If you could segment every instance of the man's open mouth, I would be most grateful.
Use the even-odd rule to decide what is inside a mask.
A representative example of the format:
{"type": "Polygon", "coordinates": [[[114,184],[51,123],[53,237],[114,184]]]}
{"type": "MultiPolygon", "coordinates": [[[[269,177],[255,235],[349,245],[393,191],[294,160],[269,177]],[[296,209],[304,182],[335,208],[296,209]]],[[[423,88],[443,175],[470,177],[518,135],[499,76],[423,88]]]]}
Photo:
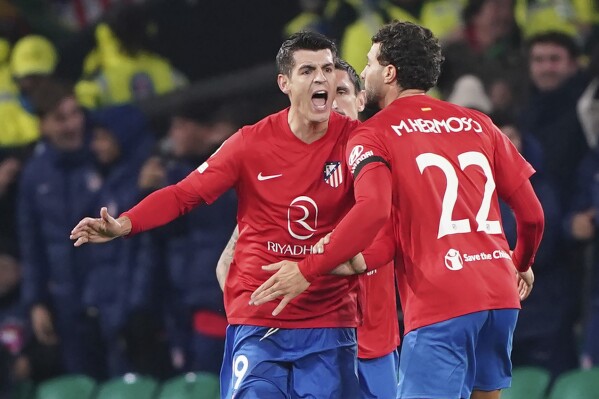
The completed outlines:
{"type": "Polygon", "coordinates": [[[320,90],[313,93],[312,98],[311,100],[313,105],[318,109],[325,109],[328,98],[328,93],[324,90],[320,90]]]}

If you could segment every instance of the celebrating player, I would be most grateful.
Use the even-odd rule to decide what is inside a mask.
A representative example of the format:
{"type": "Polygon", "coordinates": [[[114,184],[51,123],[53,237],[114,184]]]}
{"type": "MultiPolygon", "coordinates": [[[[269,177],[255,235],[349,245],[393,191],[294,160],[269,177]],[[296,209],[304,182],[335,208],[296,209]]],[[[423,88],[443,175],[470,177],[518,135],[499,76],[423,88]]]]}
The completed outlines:
{"type": "Polygon", "coordinates": [[[235,187],[239,200],[238,212],[239,238],[224,290],[225,304],[229,324],[221,381],[222,398],[278,398],[299,397],[358,398],[359,390],[356,368],[356,328],[359,322],[357,280],[355,276],[324,276],[304,286],[310,294],[289,304],[285,314],[277,316],[277,303],[262,307],[249,306],[250,294],[272,274],[261,266],[284,259],[303,259],[323,235],[332,230],[353,205],[351,177],[343,161],[349,135],[359,123],[331,111],[335,90],[335,69],[336,49],[334,43],[319,33],[301,32],[284,41],[277,56],[278,86],[290,99],[290,107],[251,126],[244,127],[230,138],[204,163],[179,183],[154,192],[116,220],[103,207],[100,218],[85,218],[70,232],[76,247],[88,242],[100,243],[122,236],[135,234],[167,223],[198,205],[212,202],[230,187],[235,187]]]}
{"type": "MultiPolygon", "coordinates": [[[[397,346],[399,345],[399,332],[395,302],[394,272],[392,262],[382,267],[360,276],[362,292],[362,296],[365,300],[363,325],[357,329],[358,347],[358,374],[363,398],[394,398],[397,390],[398,360],[397,346]]],[[[337,84],[335,97],[332,107],[336,112],[356,120],[359,114],[364,108],[364,93],[361,88],[360,78],[352,66],[342,60],[338,60],[335,64],[335,71],[337,84]]],[[[222,254],[217,267],[217,276],[223,289],[229,267],[233,259],[234,250],[238,237],[238,230],[236,229],[222,254]]]]}

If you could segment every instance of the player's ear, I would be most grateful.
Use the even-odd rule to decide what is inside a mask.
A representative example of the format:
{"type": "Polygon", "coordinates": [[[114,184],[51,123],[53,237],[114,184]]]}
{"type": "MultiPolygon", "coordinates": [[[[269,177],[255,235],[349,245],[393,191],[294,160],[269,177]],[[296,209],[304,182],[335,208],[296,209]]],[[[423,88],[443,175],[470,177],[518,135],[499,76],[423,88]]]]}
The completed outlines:
{"type": "Polygon", "coordinates": [[[366,98],[365,90],[362,90],[357,94],[356,99],[356,103],[358,111],[358,112],[362,112],[365,108],[366,98]]]}
{"type": "Polygon", "coordinates": [[[282,74],[278,74],[277,78],[277,82],[280,89],[283,93],[288,95],[290,91],[289,86],[289,79],[287,75],[282,74]]]}
{"type": "Polygon", "coordinates": [[[387,65],[383,68],[383,80],[385,84],[390,84],[397,80],[397,70],[394,65],[391,64],[387,65]]]}

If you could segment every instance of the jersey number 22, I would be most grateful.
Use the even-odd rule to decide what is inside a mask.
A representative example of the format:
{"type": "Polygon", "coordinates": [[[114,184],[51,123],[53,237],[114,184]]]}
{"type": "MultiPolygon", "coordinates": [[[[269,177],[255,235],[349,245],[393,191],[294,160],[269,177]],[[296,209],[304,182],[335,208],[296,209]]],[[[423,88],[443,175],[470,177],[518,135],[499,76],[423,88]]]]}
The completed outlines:
{"type": "MultiPolygon", "coordinates": [[[[445,157],[432,153],[424,153],[415,158],[419,168],[421,175],[428,166],[437,166],[445,175],[447,182],[446,189],[443,197],[441,214],[439,224],[438,239],[447,235],[472,232],[469,219],[452,220],[453,211],[458,195],[458,186],[459,182],[457,174],[453,166],[445,157]]],[[[481,168],[486,178],[482,202],[476,216],[477,230],[491,234],[500,234],[502,231],[499,220],[488,221],[492,197],[496,186],[494,181],[491,167],[487,159],[482,153],[473,151],[463,153],[458,156],[458,159],[461,170],[465,170],[468,166],[477,166],[481,168]]]]}

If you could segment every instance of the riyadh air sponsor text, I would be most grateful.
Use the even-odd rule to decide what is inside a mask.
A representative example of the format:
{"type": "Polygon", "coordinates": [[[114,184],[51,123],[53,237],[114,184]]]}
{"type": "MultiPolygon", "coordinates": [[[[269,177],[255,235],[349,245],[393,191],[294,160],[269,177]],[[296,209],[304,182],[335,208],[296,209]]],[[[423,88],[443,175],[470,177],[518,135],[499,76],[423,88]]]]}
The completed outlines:
{"type": "Polygon", "coordinates": [[[303,245],[283,244],[275,242],[267,241],[267,247],[268,251],[283,255],[296,256],[304,256],[308,255],[312,253],[312,245],[303,245]]]}
{"type": "Polygon", "coordinates": [[[471,132],[482,133],[482,127],[480,123],[470,118],[462,117],[463,118],[453,117],[445,119],[424,119],[420,118],[416,119],[409,119],[401,120],[398,125],[391,125],[391,127],[398,136],[401,136],[406,133],[436,133],[434,134],[448,133],[471,132]]]}

